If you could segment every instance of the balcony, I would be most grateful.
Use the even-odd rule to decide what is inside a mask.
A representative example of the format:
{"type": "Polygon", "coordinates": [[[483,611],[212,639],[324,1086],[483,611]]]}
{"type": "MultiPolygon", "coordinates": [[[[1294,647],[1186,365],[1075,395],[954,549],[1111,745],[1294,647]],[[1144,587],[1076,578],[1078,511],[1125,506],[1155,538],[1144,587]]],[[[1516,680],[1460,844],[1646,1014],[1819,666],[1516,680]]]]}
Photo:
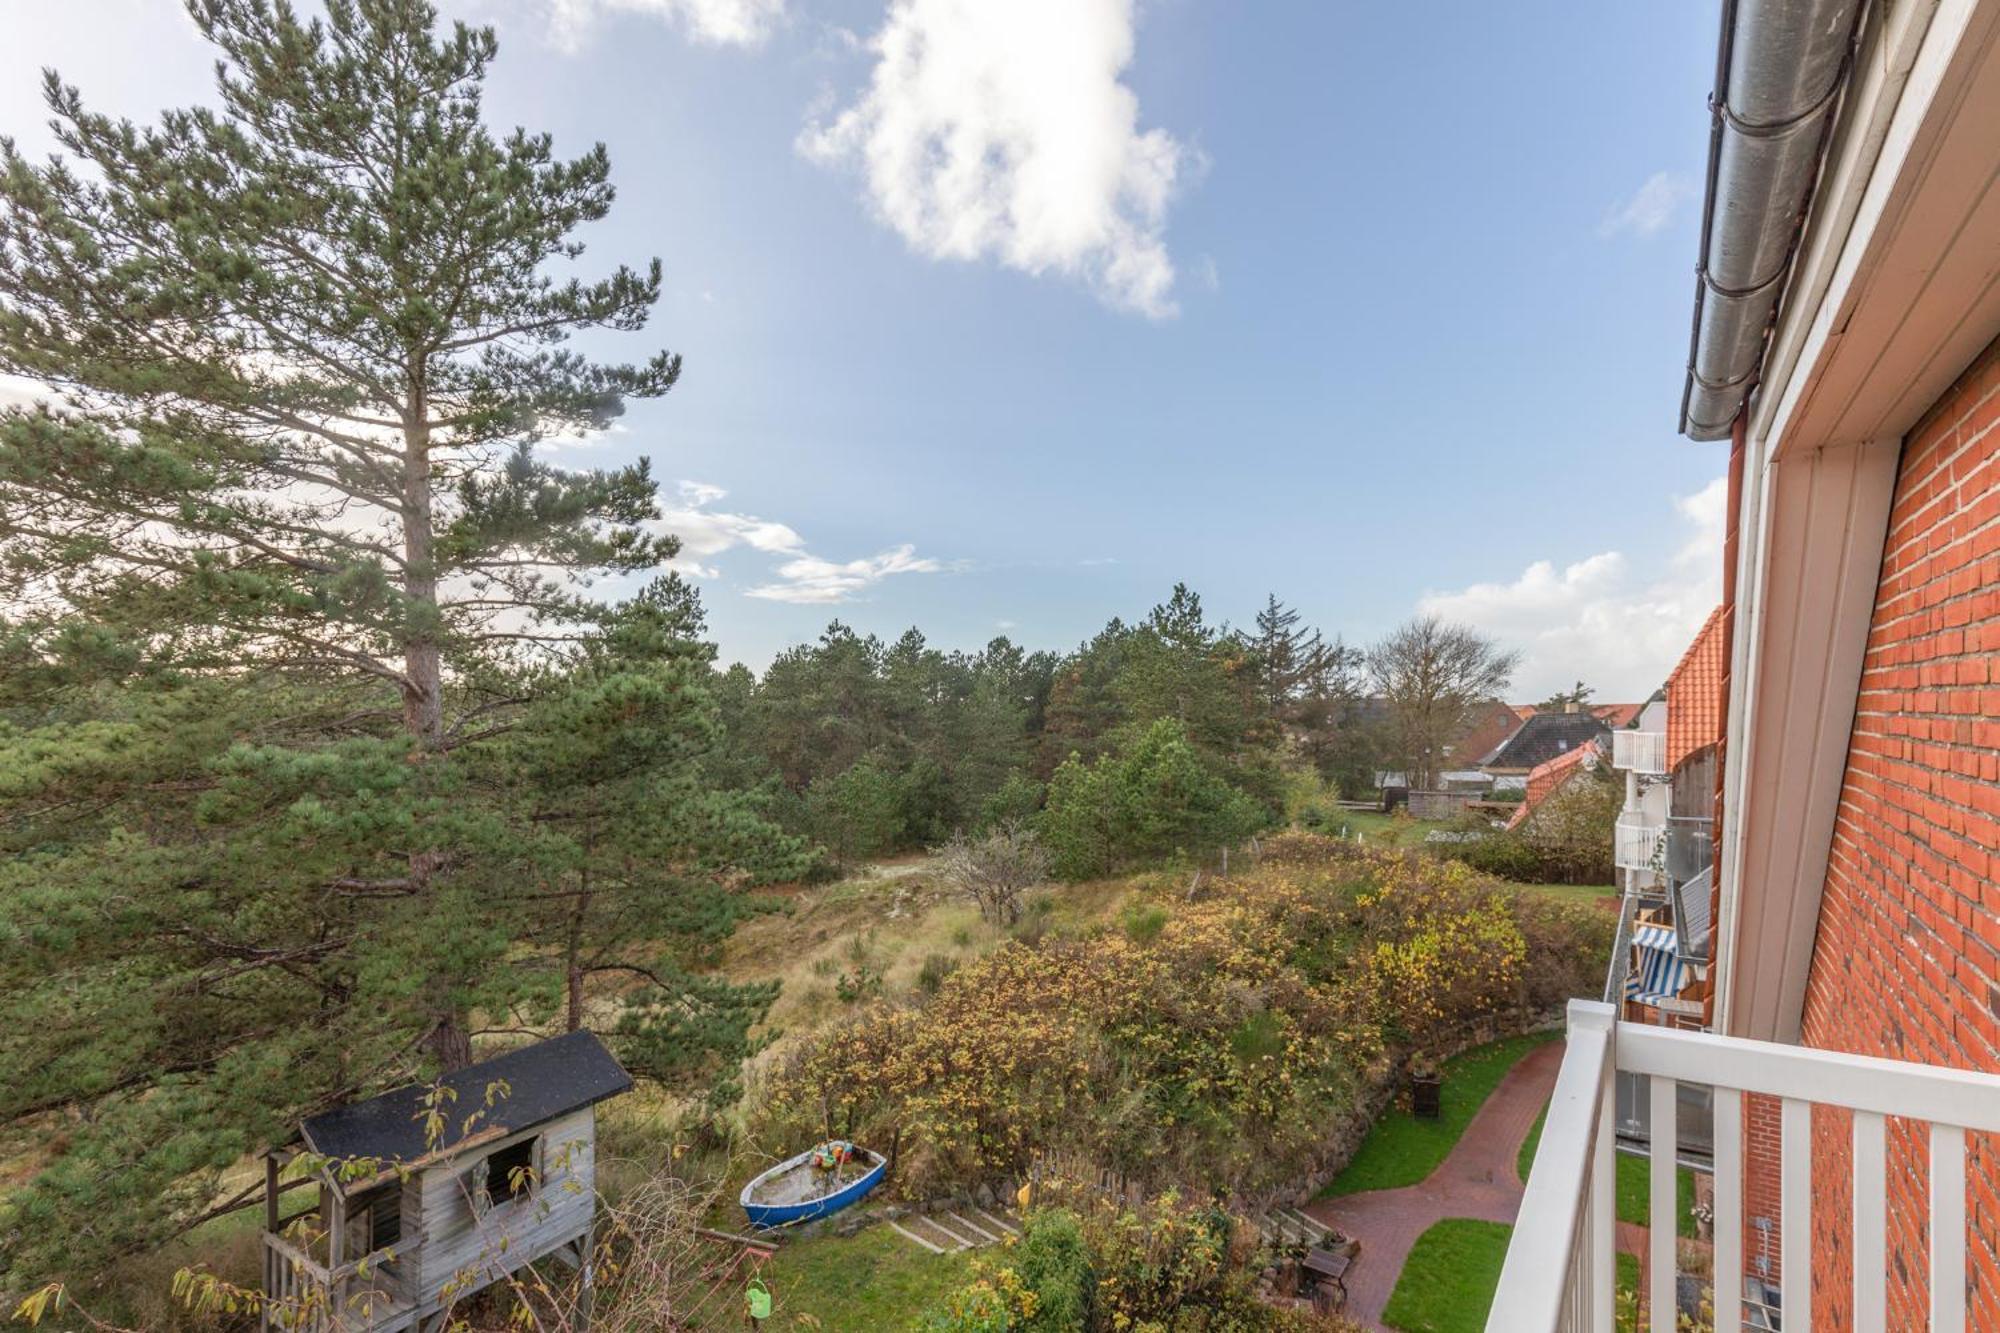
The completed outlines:
{"type": "Polygon", "coordinates": [[[1674,885],[1685,883],[1711,868],[1713,857],[1712,820],[1706,817],[1672,816],[1667,821],[1665,864],[1669,880],[1674,885]]]}
{"type": "MultiPolygon", "coordinates": [[[[1764,1291],[1777,1309],[1796,1305],[1792,1326],[1804,1327],[1813,1265],[1813,1108],[1844,1109],[1852,1130],[1851,1193],[1852,1328],[1886,1328],[1888,1155],[1885,1116],[1928,1122],[1928,1253],[1895,1261],[1927,1263],[1931,1328],[1963,1328],[1966,1312],[1966,1134],[2000,1132],[2000,1076],[1617,1022],[1610,1005],[1571,1001],[1568,1044],[1487,1325],[1488,1333],[1611,1333],[1614,1328],[1615,1176],[1619,1075],[1645,1077],[1650,1143],[1675,1142],[1684,1088],[1707,1088],[1713,1101],[1714,1273],[1743,1274],[1745,1095],[1778,1099],[1781,1145],[1778,1169],[1780,1288],[1764,1291]]],[[[1675,1152],[1651,1153],[1651,1213],[1648,1239],[1650,1330],[1673,1333],[1676,1305],[1675,1152]]],[[[1726,1278],[1715,1283],[1713,1327],[1723,1331],[1745,1327],[1744,1283],[1726,1278]]]]}
{"type": "Polygon", "coordinates": [[[1666,828],[1641,813],[1628,811],[1619,813],[1614,830],[1614,864],[1620,870],[1657,871],[1664,869],[1666,828]]]}
{"type": "Polygon", "coordinates": [[[1615,769],[1631,771],[1640,775],[1664,775],[1669,771],[1666,764],[1666,738],[1663,732],[1622,730],[1612,731],[1612,764],[1615,769]]]}

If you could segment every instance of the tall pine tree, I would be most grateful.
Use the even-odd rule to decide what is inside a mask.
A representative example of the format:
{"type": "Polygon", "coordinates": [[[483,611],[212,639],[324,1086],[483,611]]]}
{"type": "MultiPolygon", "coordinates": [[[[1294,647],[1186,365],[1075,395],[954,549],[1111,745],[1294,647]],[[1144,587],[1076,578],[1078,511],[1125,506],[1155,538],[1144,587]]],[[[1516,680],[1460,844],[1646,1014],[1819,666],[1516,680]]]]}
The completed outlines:
{"type": "MultiPolygon", "coordinates": [[[[793,854],[777,831],[693,786],[707,729],[706,663],[671,645],[672,618],[592,600],[588,578],[650,569],[671,555],[645,464],[607,471],[558,470],[535,457],[539,440],[590,431],[676,382],[678,357],[600,365],[565,345],[577,332],[642,330],[661,286],[659,262],[585,281],[560,274],[613,199],[603,147],[564,161],[544,134],[490,132],[480,111],[493,34],[439,23],[422,0],[328,0],[324,20],[302,21],[280,0],[190,0],[192,18],[219,53],[218,107],[166,112],[151,129],[102,117],[52,74],[46,88],[63,154],[41,164],[0,143],[0,369],[53,386],[48,402],[0,414],[0,1122],[60,1121],[64,1141],[0,1215],[0,1274],[94,1271],[108,1253],[171,1236],[216,1204],[220,1171],[330,1101],[471,1059],[475,1030],[584,1017],[566,998],[578,970],[633,962],[640,934],[702,938],[727,925],[713,894],[793,854]]],[[[755,999],[694,992],[672,947],[636,962],[646,993],[611,1004],[606,1021],[663,1073],[714,1063],[667,1051],[678,1040],[731,1045],[755,999]]]]}

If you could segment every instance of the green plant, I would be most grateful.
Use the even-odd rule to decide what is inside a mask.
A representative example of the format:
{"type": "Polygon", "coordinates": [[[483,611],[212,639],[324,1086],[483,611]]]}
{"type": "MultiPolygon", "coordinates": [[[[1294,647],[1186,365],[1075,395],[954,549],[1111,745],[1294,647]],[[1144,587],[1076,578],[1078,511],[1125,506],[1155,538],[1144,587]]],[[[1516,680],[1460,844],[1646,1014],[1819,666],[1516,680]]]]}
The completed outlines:
{"type": "Polygon", "coordinates": [[[1140,902],[1135,902],[1127,906],[1121,917],[1121,924],[1125,933],[1135,944],[1146,945],[1157,939],[1169,920],[1169,914],[1164,907],[1140,902]]]}
{"type": "Polygon", "coordinates": [[[958,968],[958,961],[945,954],[929,954],[920,969],[917,979],[917,988],[927,994],[936,994],[948,976],[958,968]]]}
{"type": "Polygon", "coordinates": [[[883,980],[881,973],[870,965],[859,965],[853,973],[843,971],[835,981],[835,995],[843,1003],[853,1005],[882,994],[883,980]]]}
{"type": "Polygon", "coordinates": [[[1220,766],[1191,745],[1185,728],[1175,719],[1162,718],[1143,731],[1123,751],[1088,764],[1073,754],[1052,776],[1039,826],[1059,877],[1072,880],[1090,878],[1183,853],[1202,853],[1237,844],[1268,823],[1270,814],[1261,804],[1229,784],[1220,766]]]}
{"type": "Polygon", "coordinates": [[[1038,1209],[1025,1220],[1021,1236],[1009,1253],[1009,1259],[1023,1286],[1034,1295],[1033,1312],[1023,1328],[1055,1333],[1092,1327],[1097,1285],[1093,1260],[1079,1217],[1068,1209],[1038,1209]]]}
{"type": "Polygon", "coordinates": [[[1009,822],[1024,823],[1031,821],[1040,811],[1044,797],[1044,786],[1022,772],[1009,773],[1003,784],[982,804],[978,825],[981,831],[1009,822]]]}
{"type": "Polygon", "coordinates": [[[850,866],[867,857],[879,855],[891,849],[903,835],[907,822],[903,778],[873,755],[865,755],[844,772],[814,781],[804,794],[810,830],[842,866],[850,866]]]}

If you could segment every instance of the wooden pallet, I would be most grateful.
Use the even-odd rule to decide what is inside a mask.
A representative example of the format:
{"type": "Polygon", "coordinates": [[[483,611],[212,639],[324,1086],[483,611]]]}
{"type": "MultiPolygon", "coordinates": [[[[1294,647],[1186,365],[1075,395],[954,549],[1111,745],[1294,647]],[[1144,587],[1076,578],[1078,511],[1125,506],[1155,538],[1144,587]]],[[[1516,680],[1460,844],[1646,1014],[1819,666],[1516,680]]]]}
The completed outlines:
{"type": "Polygon", "coordinates": [[[1295,1208],[1278,1208],[1257,1219],[1257,1227],[1267,1243],[1279,1246],[1301,1244],[1311,1247],[1324,1246],[1329,1238],[1340,1239],[1333,1230],[1295,1208]]]}
{"type": "Polygon", "coordinates": [[[935,1253],[945,1253],[982,1248],[1001,1243],[1019,1233],[1019,1218],[1004,1207],[991,1211],[973,1206],[951,1206],[890,1220],[889,1225],[896,1233],[920,1247],[935,1253]]]}

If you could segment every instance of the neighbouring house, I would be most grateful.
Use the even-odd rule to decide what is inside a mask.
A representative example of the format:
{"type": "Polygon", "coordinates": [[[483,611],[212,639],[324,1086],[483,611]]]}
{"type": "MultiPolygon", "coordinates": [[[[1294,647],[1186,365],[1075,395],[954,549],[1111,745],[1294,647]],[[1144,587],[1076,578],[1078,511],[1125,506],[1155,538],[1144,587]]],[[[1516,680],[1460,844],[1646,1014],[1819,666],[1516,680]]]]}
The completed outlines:
{"type": "Polygon", "coordinates": [[[595,1218],[595,1104],[630,1090],[633,1081],[594,1035],[581,1030],[498,1055],[426,1084],[413,1084],[303,1120],[296,1143],[266,1154],[263,1288],[282,1313],[265,1312],[263,1327],[431,1332],[444,1326],[454,1304],[527,1264],[547,1258],[587,1273],[595,1218]],[[315,1188],[315,1203],[293,1216],[282,1214],[283,1194],[300,1187],[315,1188]],[[285,1182],[288,1165],[303,1156],[307,1174],[285,1182]]]}
{"type": "MultiPolygon", "coordinates": [[[[1624,882],[1620,937],[1605,998],[1621,1005],[1628,1020],[1701,1028],[1707,1017],[1712,876],[1712,814],[1716,792],[1714,757],[1722,738],[1720,685],[1721,607],[1705,620],[1662,688],[1635,717],[1631,727],[1613,733],[1613,764],[1626,775],[1627,797],[1614,831],[1614,861],[1624,882]]],[[[1620,1122],[1626,1132],[1646,1124],[1645,1107],[1634,1099],[1620,1122]]]]}
{"type": "Polygon", "coordinates": [[[1675,1239],[1674,1165],[1690,1163],[1712,1180],[1714,1328],[2000,1330],[2000,648],[2000,0],[1735,0],[1726,6],[1710,119],[1711,155],[1681,429],[1698,440],[1729,440],[1723,607],[1681,682],[1687,692],[1717,692],[1721,742],[1704,761],[1720,768],[1709,915],[1686,926],[1712,935],[1705,1033],[1628,1021],[1612,1006],[1575,1001],[1562,1069],[1487,1326],[1491,1329],[1613,1329],[1617,1095],[1635,1079],[1649,1111],[1651,1203],[1646,1292],[1651,1328],[1671,1328],[1683,1287],[1675,1239]]]}
{"type": "MultiPolygon", "coordinates": [[[[1482,759],[1497,749],[1520,729],[1525,720],[1513,706],[1494,700],[1473,709],[1460,735],[1445,747],[1445,756],[1450,765],[1459,772],[1474,770],[1482,759]]],[[[1455,775],[1448,773],[1442,776],[1447,779],[1455,775]]],[[[1442,780],[1440,785],[1450,785],[1442,780]]]]}
{"type": "Polygon", "coordinates": [[[1585,745],[1605,743],[1611,729],[1591,712],[1573,705],[1561,712],[1536,712],[1525,720],[1516,732],[1481,760],[1478,767],[1493,778],[1495,791],[1525,790],[1529,774],[1539,765],[1585,745]]]}
{"type": "Polygon", "coordinates": [[[1588,705],[1590,712],[1615,730],[1633,726],[1647,706],[1646,702],[1633,703],[1601,704],[1588,705]]]}
{"type": "Polygon", "coordinates": [[[1518,828],[1530,820],[1543,803],[1576,776],[1595,771],[1604,756],[1598,741],[1592,740],[1562,752],[1538,765],[1527,774],[1523,798],[1510,814],[1506,826],[1511,829],[1518,828]]]}

